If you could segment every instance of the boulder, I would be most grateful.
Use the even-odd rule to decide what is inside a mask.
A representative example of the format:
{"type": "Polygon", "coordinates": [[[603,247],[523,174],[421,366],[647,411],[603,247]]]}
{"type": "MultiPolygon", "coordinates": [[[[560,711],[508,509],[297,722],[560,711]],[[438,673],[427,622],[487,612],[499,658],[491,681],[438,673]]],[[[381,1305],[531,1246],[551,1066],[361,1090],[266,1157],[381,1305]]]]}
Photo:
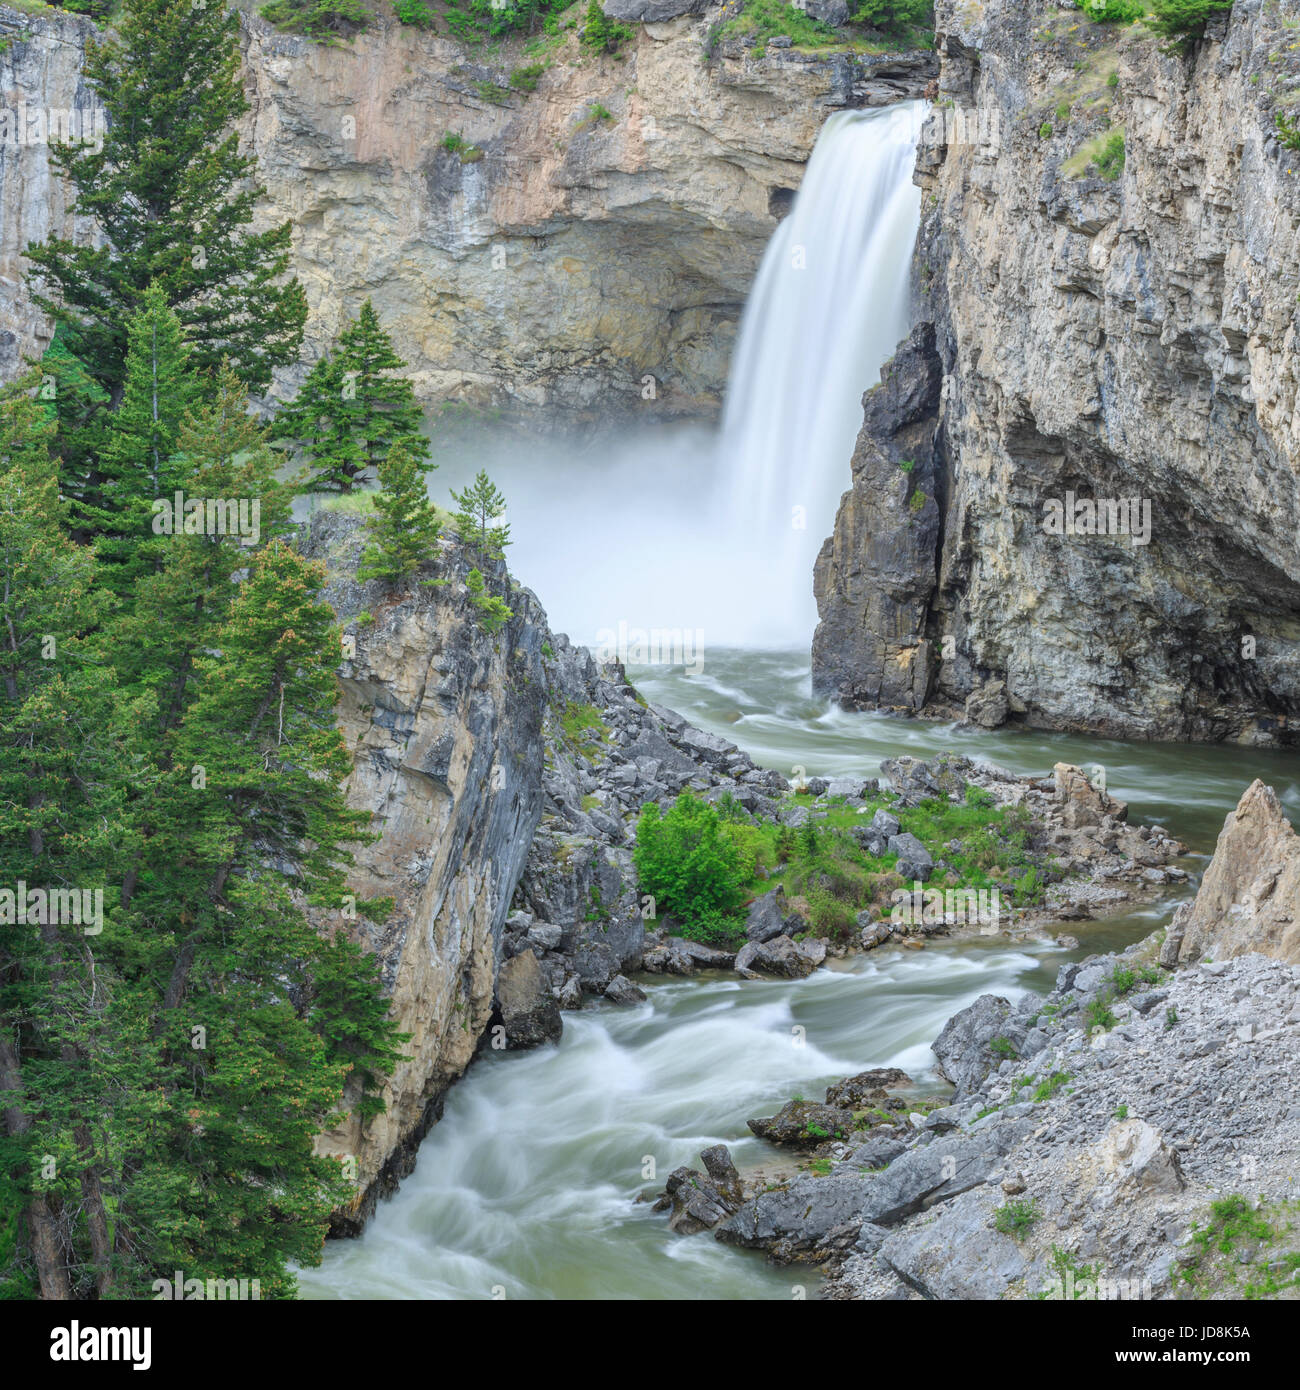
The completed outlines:
{"type": "Polygon", "coordinates": [[[746,936],[749,941],[763,943],[771,940],[785,933],[787,929],[787,921],[791,916],[783,888],[779,887],[756,899],[749,907],[746,924],[746,936]]]}
{"type": "Polygon", "coordinates": [[[795,943],[790,937],[783,935],[766,942],[748,942],[735,957],[734,968],[746,978],[758,978],[764,974],[787,978],[802,978],[812,973],[825,957],[825,944],[820,942],[795,943]]]}
{"type": "Polygon", "coordinates": [[[853,1110],[877,1103],[886,1098],[891,1090],[914,1085],[913,1079],[905,1072],[897,1068],[877,1068],[862,1072],[833,1084],[826,1090],[826,1101],[828,1105],[853,1110]]]}
{"type": "Polygon", "coordinates": [[[997,1300],[1029,1271],[1027,1259],[1015,1240],[993,1228],[994,1211],[1001,1203],[1000,1194],[980,1188],[946,1204],[933,1221],[922,1222],[891,1234],[878,1247],[878,1259],[889,1267],[909,1286],[931,1300],[997,1300]]]}
{"type": "Polygon", "coordinates": [[[916,836],[909,833],[900,833],[890,837],[888,841],[888,852],[898,855],[898,861],[894,870],[905,880],[927,881],[933,872],[934,860],[924,845],[916,836]]]}
{"type": "Polygon", "coordinates": [[[604,993],[604,998],[612,1003],[619,1005],[629,1005],[644,1002],[647,997],[644,991],[632,983],[624,976],[620,974],[614,977],[606,987],[604,993]]]}
{"type": "Polygon", "coordinates": [[[535,923],[527,928],[526,939],[529,945],[536,948],[540,952],[553,951],[559,949],[564,933],[562,928],[556,925],[547,923],[535,923]]]}
{"type": "Polygon", "coordinates": [[[1006,723],[1009,711],[1009,705],[1006,683],[1001,680],[989,680],[968,696],[965,705],[965,716],[968,721],[986,729],[995,729],[1006,723]]]}
{"type": "Polygon", "coordinates": [[[563,1027],[558,1003],[548,987],[533,950],[526,950],[502,963],[498,972],[496,995],[496,1011],[505,1030],[507,1050],[523,1050],[560,1038],[563,1027]]]}
{"type": "Polygon", "coordinates": [[[1193,905],[1171,928],[1166,948],[1173,959],[1193,963],[1207,957],[1220,961],[1253,952],[1293,964],[1300,964],[1300,838],[1291,826],[1273,789],[1256,779],[1226,819],[1212,861],[1206,869],[1193,905]]]}
{"type": "Polygon", "coordinates": [[[697,941],[679,937],[671,937],[666,944],[671,950],[689,958],[700,967],[723,970],[733,968],[735,960],[735,953],[697,941]]]}
{"type": "Polygon", "coordinates": [[[840,28],[848,22],[850,11],[848,0],[805,0],[805,9],[807,14],[832,28],[840,28]]]}
{"type": "Polygon", "coordinates": [[[1142,1120],[1135,1118],[1112,1124],[1099,1147],[1101,1167],[1118,1190],[1128,1197],[1153,1193],[1172,1194],[1181,1191],[1186,1185],[1177,1153],[1166,1144],[1157,1130],[1142,1120]]]}
{"type": "Polygon", "coordinates": [[[1056,798],[1062,805],[1062,822],[1069,831],[1102,825],[1104,817],[1109,816],[1118,823],[1127,820],[1128,810],[1127,805],[1112,798],[1105,792],[1095,788],[1079,767],[1059,762],[1053,768],[1053,780],[1056,798]]]}
{"type": "Polygon", "coordinates": [[[805,1100],[795,1100],[787,1103],[775,1116],[755,1118],[747,1121],[749,1129],[760,1138],[777,1145],[802,1150],[814,1149],[831,1138],[847,1139],[853,1131],[854,1118],[851,1110],[805,1100]]]}
{"type": "Polygon", "coordinates": [[[878,808],[869,823],[868,828],[874,836],[882,839],[887,843],[890,838],[900,833],[901,827],[899,820],[883,808],[878,808]]]}
{"type": "Polygon", "coordinates": [[[845,776],[831,779],[826,790],[826,795],[833,797],[840,797],[850,800],[861,800],[870,793],[876,793],[880,786],[875,779],[845,776]]]}
{"type": "Polygon", "coordinates": [[[857,1172],[882,1170],[908,1150],[904,1141],[887,1132],[874,1133],[865,1143],[855,1148],[832,1172],[857,1172]]]}
{"type": "Polygon", "coordinates": [[[893,935],[893,929],[888,921],[869,921],[861,927],[860,938],[860,945],[864,951],[873,949],[881,945],[893,935]]]}
{"type": "Polygon", "coordinates": [[[1017,1015],[1007,999],[989,994],[980,996],[972,1005],[951,1017],[931,1048],[937,1057],[939,1073],[956,1087],[959,1098],[978,1089],[990,1072],[1012,1056],[1001,1046],[996,1053],[991,1045],[996,1039],[1004,1038],[1018,1056],[1028,1029],[1024,1020],[1017,1015]]]}
{"type": "Polygon", "coordinates": [[[718,1183],[709,1175],[687,1167],[680,1167],[671,1173],[665,1184],[665,1203],[670,1207],[669,1226],[675,1233],[688,1235],[712,1228],[739,1209],[740,1203],[739,1193],[730,1191],[718,1183]]]}
{"type": "Polygon", "coordinates": [[[851,1248],[861,1228],[860,1204],[865,1182],[859,1177],[798,1177],[787,1189],[761,1193],[745,1203],[716,1229],[716,1238],[725,1243],[767,1251],[771,1258],[781,1264],[796,1260],[814,1261],[851,1248]]]}

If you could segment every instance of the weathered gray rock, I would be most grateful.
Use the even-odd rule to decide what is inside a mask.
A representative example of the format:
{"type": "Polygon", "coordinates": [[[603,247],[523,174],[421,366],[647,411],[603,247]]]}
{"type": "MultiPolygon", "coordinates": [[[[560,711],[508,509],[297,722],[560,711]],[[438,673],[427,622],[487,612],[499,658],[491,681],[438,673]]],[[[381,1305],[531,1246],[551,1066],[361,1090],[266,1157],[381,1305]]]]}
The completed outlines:
{"type": "Polygon", "coordinates": [[[716,1229],[716,1238],[726,1243],[767,1251],[770,1257],[779,1262],[822,1259],[836,1250],[848,1250],[857,1238],[862,1224],[860,1204],[865,1179],[833,1176],[823,1178],[799,1177],[787,1189],[762,1193],[748,1201],[716,1229]]]}
{"type": "Polygon", "coordinates": [[[777,1145],[799,1149],[813,1149],[830,1139],[846,1139],[853,1131],[854,1118],[851,1110],[804,1100],[787,1102],[775,1116],[750,1119],[746,1124],[755,1135],[777,1145]]]}
{"type": "Polygon", "coordinates": [[[783,889],[778,887],[756,899],[748,909],[746,924],[746,937],[750,942],[765,943],[786,932],[790,913],[783,889]]]}
{"type": "Polygon", "coordinates": [[[1171,926],[1170,961],[1197,961],[1208,955],[1222,961],[1251,951],[1293,963],[1300,963],[1300,838],[1293,830],[1273,789],[1256,780],[1244,793],[1235,811],[1228,815],[1193,905],[1179,920],[1177,942],[1171,926]]]}
{"type": "Polygon", "coordinates": [[[899,856],[895,871],[906,880],[928,881],[933,871],[934,863],[932,856],[921,841],[915,836],[909,833],[893,835],[888,842],[888,851],[899,856]]]}
{"type": "Polygon", "coordinates": [[[497,1006],[505,1032],[506,1048],[510,1050],[531,1048],[560,1037],[563,1027],[558,1004],[546,984],[534,952],[527,950],[505,962],[500,967],[497,984],[497,1006]]]}
{"type": "Polygon", "coordinates": [[[976,1089],[990,1072],[1008,1058],[1002,1051],[995,1053],[990,1045],[1003,1038],[1017,1056],[1028,1029],[1024,1021],[1018,1017],[1009,1001],[998,996],[982,995],[969,1007],[950,1018],[931,1048],[937,1057],[939,1073],[956,1086],[958,1097],[976,1089]]]}
{"type": "Polygon", "coordinates": [[[905,1072],[897,1068],[877,1068],[862,1072],[833,1084],[826,1090],[826,1101],[828,1105],[852,1110],[887,1099],[892,1090],[913,1085],[913,1079],[905,1072]]]}
{"type": "Polygon", "coordinates": [[[632,983],[621,974],[614,977],[605,988],[603,997],[610,1002],[619,1005],[630,1005],[644,1002],[647,997],[644,991],[632,983]]]}
{"type": "Polygon", "coordinates": [[[1029,1265],[1016,1241],[992,1228],[992,1218],[1001,1194],[983,1190],[969,1192],[944,1206],[935,1219],[889,1235],[877,1245],[878,1255],[906,1283],[931,1300],[991,1300],[1001,1298],[1009,1286],[1024,1277],[1029,1265]]]}

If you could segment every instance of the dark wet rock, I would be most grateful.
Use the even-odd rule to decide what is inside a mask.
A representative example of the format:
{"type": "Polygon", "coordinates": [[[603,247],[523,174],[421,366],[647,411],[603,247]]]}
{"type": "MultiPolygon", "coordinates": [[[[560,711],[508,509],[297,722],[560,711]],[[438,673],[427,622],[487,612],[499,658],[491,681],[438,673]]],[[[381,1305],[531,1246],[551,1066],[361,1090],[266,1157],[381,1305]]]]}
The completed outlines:
{"type": "Polygon", "coordinates": [[[755,1135],[777,1145],[806,1150],[815,1148],[829,1139],[847,1139],[853,1132],[854,1117],[851,1110],[804,1100],[789,1101],[775,1116],[747,1120],[748,1127],[755,1135]]]}
{"type": "Polygon", "coordinates": [[[746,938],[752,942],[765,943],[787,932],[793,916],[782,888],[778,887],[756,899],[748,909],[746,925],[746,938]]]}
{"type": "Polygon", "coordinates": [[[907,1151],[907,1143],[895,1134],[882,1130],[869,1138],[855,1149],[833,1169],[834,1173],[849,1173],[883,1169],[907,1151]]]}
{"type": "Polygon", "coordinates": [[[536,955],[530,949],[502,963],[498,973],[496,997],[497,1013],[504,1028],[507,1050],[517,1050],[531,1048],[559,1038],[562,1032],[560,1009],[545,980],[536,955]]]}
{"type": "Polygon", "coordinates": [[[928,881],[933,871],[934,862],[929,852],[918,838],[910,833],[900,833],[889,838],[888,845],[889,852],[898,856],[898,861],[895,867],[896,872],[905,880],[928,881]]]}
{"type": "Polygon", "coordinates": [[[723,1242],[748,1248],[765,1250],[777,1262],[816,1261],[852,1247],[862,1226],[861,1201],[865,1179],[850,1177],[817,1178],[800,1176],[788,1188],[759,1194],[748,1201],[717,1228],[716,1237],[723,1242]]]}
{"type": "Polygon", "coordinates": [[[897,1068],[877,1068],[862,1072],[833,1084],[826,1090],[826,1101],[828,1105],[853,1110],[877,1103],[887,1098],[892,1090],[913,1085],[913,1079],[905,1072],[897,1068]]]}
{"type": "Polygon", "coordinates": [[[604,991],[604,998],[612,1003],[619,1005],[630,1005],[644,1002],[647,997],[644,991],[632,983],[621,974],[614,977],[606,987],[604,991]]]}

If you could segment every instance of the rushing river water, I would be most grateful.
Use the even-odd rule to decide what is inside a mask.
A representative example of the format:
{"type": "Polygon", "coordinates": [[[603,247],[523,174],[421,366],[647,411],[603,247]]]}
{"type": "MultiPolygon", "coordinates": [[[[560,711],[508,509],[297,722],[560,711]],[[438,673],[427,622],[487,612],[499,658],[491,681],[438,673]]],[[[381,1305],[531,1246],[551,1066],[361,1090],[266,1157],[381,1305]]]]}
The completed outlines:
{"type": "MultiPolygon", "coordinates": [[[[1014,999],[1028,990],[1046,991],[1064,960],[1129,944],[1164,920],[1174,903],[1170,899],[1142,911],[1095,924],[1072,923],[1077,953],[1039,942],[932,942],[924,951],[884,950],[837,964],[802,981],[745,982],[726,977],[641,981],[650,998],[632,1010],[598,1004],[566,1016],[561,1042],[527,1054],[484,1054],[449,1095],[444,1116],[422,1145],[415,1171],[377,1212],[361,1239],[328,1244],[323,1266],[300,1275],[307,1298],[785,1299],[817,1296],[815,1271],[772,1269],[756,1254],[724,1246],[708,1235],[677,1237],[637,1194],[658,1191],[673,1166],[698,1163],[700,1149],[725,1141],[741,1167],[790,1172],[790,1159],[750,1135],[744,1122],[799,1094],[818,1099],[827,1082],[869,1066],[899,1065],[924,1089],[937,1087],[929,1046],[949,1015],[990,990],[1014,999]]],[[[1300,776],[1294,756],[1227,748],[1129,744],[1032,733],[991,733],[832,710],[809,695],[807,659],[762,651],[713,653],[700,676],[662,669],[632,673],[646,696],[732,738],[764,764],[784,770],[876,772],[884,756],[954,749],[1024,771],[1045,771],[1060,758],[1107,766],[1111,790],[1132,802],[1136,816],[1163,822],[1203,856],[1251,776],[1269,779],[1293,811],[1300,811],[1300,776]]]]}

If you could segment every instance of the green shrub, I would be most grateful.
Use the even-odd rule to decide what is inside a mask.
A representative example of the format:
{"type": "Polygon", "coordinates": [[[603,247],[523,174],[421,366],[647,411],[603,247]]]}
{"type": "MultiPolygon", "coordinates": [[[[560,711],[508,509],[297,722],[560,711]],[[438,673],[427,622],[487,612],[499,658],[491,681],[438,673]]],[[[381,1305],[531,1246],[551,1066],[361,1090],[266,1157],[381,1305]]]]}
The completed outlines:
{"type": "Polygon", "coordinates": [[[1082,8],[1087,17],[1097,23],[1130,23],[1145,16],[1147,9],[1146,0],[1083,0],[1082,8]]]}
{"type": "Polygon", "coordinates": [[[618,55],[623,45],[634,38],[635,32],[631,26],[606,18],[599,0],[590,0],[580,35],[580,43],[590,51],[618,55]]]}
{"type": "Polygon", "coordinates": [[[428,28],[433,25],[434,15],[423,0],[395,0],[394,9],[397,17],[401,23],[421,28],[428,28]]]}
{"type": "Polygon", "coordinates": [[[1007,1203],[995,1212],[995,1228],[999,1233],[1011,1236],[1018,1241],[1022,1240],[1041,1217],[1037,1204],[1031,1200],[1022,1200],[1007,1203]]]}
{"type": "Polygon", "coordinates": [[[788,36],[795,45],[802,47],[823,47],[842,42],[834,29],[784,0],[744,0],[740,13],[718,20],[709,30],[705,42],[706,56],[710,56],[720,38],[739,37],[749,40],[752,48],[763,48],[772,37],[788,36]]]}
{"type": "Polygon", "coordinates": [[[1275,115],[1275,120],[1281,143],[1286,147],[1293,150],[1300,150],[1300,120],[1288,117],[1285,112],[1278,110],[1275,115]]]}
{"type": "Polygon", "coordinates": [[[1126,156],[1124,131],[1118,130],[1107,137],[1095,158],[1095,163],[1100,177],[1107,181],[1114,181],[1119,178],[1125,166],[1126,156]]]}
{"type": "Polygon", "coordinates": [[[1009,1059],[1017,1058],[1019,1054],[1014,1044],[1004,1036],[999,1036],[991,1040],[989,1047],[994,1056],[1009,1059]]]}
{"type": "Polygon", "coordinates": [[[483,151],[469,142],[459,132],[447,131],[440,141],[441,148],[447,152],[457,154],[462,164],[474,163],[484,158],[483,151]]]}
{"type": "Polygon", "coordinates": [[[511,73],[508,80],[508,85],[515,90],[531,93],[535,91],[542,76],[546,69],[546,64],[539,62],[515,68],[511,73]]]}
{"type": "Polygon", "coordinates": [[[1115,1026],[1117,1019],[1110,1007],[1109,997],[1098,997],[1090,1002],[1086,1010],[1086,1015],[1089,1031],[1099,1028],[1107,1030],[1115,1026]]]}
{"type": "Polygon", "coordinates": [[[275,0],[261,8],[260,15],[279,29],[300,33],[321,42],[332,43],[340,37],[348,37],[368,24],[369,16],[359,0],[275,0]]]}
{"type": "Polygon", "coordinates": [[[1040,126],[1039,135],[1041,139],[1049,139],[1053,134],[1053,125],[1049,122],[1045,122],[1040,126]]]}
{"type": "Polygon", "coordinates": [[[1206,23],[1217,15],[1231,11],[1233,0],[1153,0],[1154,17],[1151,23],[1155,31],[1162,36],[1179,41],[1183,45],[1193,43],[1203,35],[1206,23]]]}
{"type": "Polygon", "coordinates": [[[687,928],[716,935],[737,930],[739,912],[745,900],[745,888],[754,865],[724,828],[718,809],[684,791],[665,814],[655,802],[645,805],[638,820],[634,861],[642,893],[655,897],[657,911],[666,911],[681,919],[687,928]]]}
{"type": "Polygon", "coordinates": [[[903,37],[917,29],[934,29],[934,8],[932,0],[860,0],[851,17],[853,22],[865,25],[894,37],[903,37]]]}

